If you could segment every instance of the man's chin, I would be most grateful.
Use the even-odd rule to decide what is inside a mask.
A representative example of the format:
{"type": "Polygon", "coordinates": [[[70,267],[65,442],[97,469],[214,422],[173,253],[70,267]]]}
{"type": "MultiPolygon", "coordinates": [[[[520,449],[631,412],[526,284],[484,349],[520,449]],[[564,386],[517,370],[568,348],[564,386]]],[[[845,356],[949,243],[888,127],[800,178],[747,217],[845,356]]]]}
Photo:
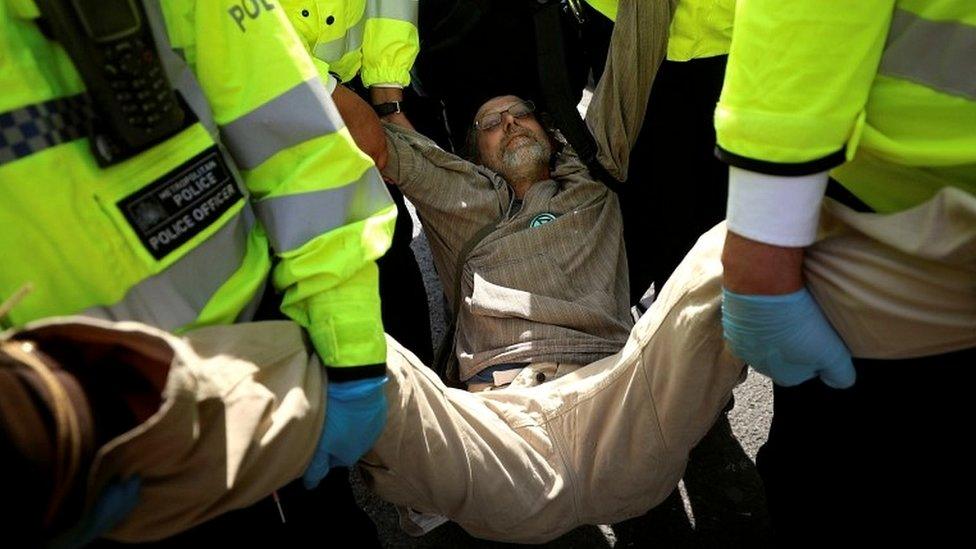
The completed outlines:
{"type": "Polygon", "coordinates": [[[537,139],[533,138],[531,135],[521,134],[510,138],[508,142],[506,142],[502,149],[503,152],[511,154],[520,149],[537,145],[540,145],[537,139]]]}

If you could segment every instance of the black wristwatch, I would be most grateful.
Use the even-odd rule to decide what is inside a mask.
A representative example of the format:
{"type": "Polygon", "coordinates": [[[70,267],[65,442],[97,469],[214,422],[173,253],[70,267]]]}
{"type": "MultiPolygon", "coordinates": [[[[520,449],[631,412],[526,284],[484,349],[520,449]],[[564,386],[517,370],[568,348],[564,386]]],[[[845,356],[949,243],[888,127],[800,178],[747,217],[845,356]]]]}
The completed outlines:
{"type": "Polygon", "coordinates": [[[402,105],[402,101],[393,101],[374,105],[373,107],[376,113],[381,117],[393,114],[398,114],[403,112],[402,105]]]}

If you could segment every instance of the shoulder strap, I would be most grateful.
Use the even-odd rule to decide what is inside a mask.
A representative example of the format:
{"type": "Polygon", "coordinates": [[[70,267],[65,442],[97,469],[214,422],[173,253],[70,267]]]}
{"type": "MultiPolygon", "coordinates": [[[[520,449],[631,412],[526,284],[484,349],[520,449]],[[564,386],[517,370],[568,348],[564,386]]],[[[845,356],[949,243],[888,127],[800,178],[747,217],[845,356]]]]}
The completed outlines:
{"type": "Polygon", "coordinates": [[[572,100],[574,96],[569,76],[568,63],[563,45],[562,8],[561,2],[557,0],[550,0],[535,12],[534,18],[538,63],[539,85],[549,113],[564,136],[594,177],[616,192],[618,183],[599,162],[597,144],[572,100]]]}

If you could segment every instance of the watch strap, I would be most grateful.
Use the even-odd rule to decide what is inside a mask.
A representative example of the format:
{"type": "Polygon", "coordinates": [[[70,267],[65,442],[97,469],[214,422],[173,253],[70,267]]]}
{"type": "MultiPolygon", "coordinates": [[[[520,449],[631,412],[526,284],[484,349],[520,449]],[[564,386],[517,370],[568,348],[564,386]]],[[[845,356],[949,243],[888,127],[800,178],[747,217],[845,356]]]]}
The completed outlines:
{"type": "Polygon", "coordinates": [[[392,114],[403,113],[402,105],[402,101],[393,101],[379,104],[373,106],[376,113],[381,117],[392,114]]]}

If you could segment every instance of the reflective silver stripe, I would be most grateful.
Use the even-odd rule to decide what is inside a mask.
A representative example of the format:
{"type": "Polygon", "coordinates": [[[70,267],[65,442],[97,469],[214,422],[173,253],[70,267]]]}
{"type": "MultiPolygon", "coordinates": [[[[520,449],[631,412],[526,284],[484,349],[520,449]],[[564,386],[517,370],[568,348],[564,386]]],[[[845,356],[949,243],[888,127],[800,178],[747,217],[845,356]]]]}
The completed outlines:
{"type": "Polygon", "coordinates": [[[84,311],[82,315],[114,320],[135,320],[168,330],[172,330],[187,325],[197,319],[204,307],[221,286],[239,269],[245,256],[248,237],[255,216],[246,202],[243,210],[202,243],[164,271],[142,281],[130,289],[122,300],[114,305],[92,307],[84,311]]]}
{"type": "Polygon", "coordinates": [[[256,214],[265,228],[275,251],[281,253],[298,248],[318,236],[343,225],[365,219],[393,203],[389,193],[377,170],[371,167],[355,182],[342,187],[312,192],[269,198],[255,204],[256,214]]]}
{"type": "Polygon", "coordinates": [[[366,18],[362,17],[354,26],[349,29],[343,37],[326,42],[316,44],[313,50],[313,55],[317,58],[330,63],[337,61],[347,52],[357,50],[362,46],[365,22],[366,18]]]}
{"type": "Polygon", "coordinates": [[[382,18],[399,20],[417,24],[419,4],[417,0],[375,0],[367,3],[367,18],[382,18]]]}
{"type": "Polygon", "coordinates": [[[945,93],[976,100],[976,27],[957,22],[927,20],[905,10],[895,10],[884,53],[880,64],[879,73],[888,76],[903,78],[945,93]]]}
{"type": "Polygon", "coordinates": [[[253,169],[278,152],[317,137],[335,132],[343,127],[343,122],[321,80],[316,77],[294,87],[221,128],[222,139],[238,165],[244,169],[253,169]]]}
{"type": "Polygon", "coordinates": [[[327,42],[317,44],[313,49],[313,56],[327,62],[335,62],[348,52],[356,50],[362,46],[366,19],[377,18],[395,19],[408,22],[416,26],[418,17],[418,0],[378,0],[367,2],[366,12],[346,33],[343,37],[327,42]]]}

